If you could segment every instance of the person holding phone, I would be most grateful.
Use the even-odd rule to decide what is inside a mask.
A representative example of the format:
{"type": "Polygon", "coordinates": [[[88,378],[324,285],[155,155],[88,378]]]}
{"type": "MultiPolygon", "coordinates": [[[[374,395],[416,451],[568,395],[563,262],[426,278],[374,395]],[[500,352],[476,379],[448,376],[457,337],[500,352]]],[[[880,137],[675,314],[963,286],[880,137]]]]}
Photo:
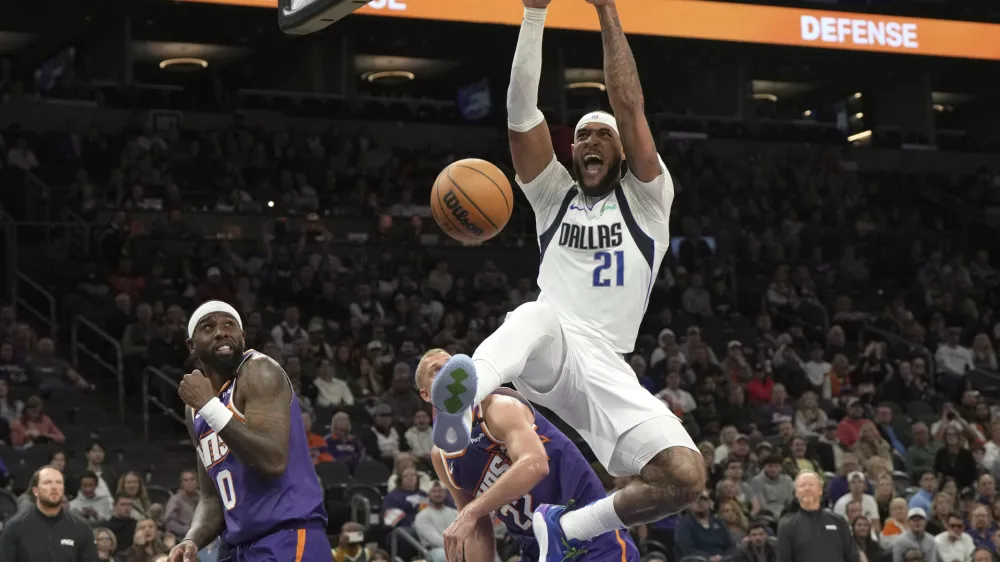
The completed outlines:
{"type": "Polygon", "coordinates": [[[364,529],[362,525],[356,522],[346,522],[342,526],[338,544],[336,548],[332,549],[333,562],[358,562],[372,559],[373,554],[369,549],[364,546],[364,529]]]}

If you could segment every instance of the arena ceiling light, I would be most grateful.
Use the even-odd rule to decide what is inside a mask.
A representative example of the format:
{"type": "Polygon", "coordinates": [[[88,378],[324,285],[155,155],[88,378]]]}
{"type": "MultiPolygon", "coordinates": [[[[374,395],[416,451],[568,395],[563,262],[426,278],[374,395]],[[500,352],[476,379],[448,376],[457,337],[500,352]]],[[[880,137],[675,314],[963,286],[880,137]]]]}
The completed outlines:
{"type": "Polygon", "coordinates": [[[190,57],[180,57],[162,60],[159,64],[159,68],[165,70],[169,68],[173,70],[191,70],[199,68],[203,69],[208,67],[208,63],[205,59],[190,57]]]}
{"type": "Polygon", "coordinates": [[[778,96],[773,94],[767,93],[753,93],[753,99],[758,100],[771,101],[769,102],[775,103],[779,100],[778,96]]]}
{"type": "Polygon", "coordinates": [[[393,81],[411,81],[415,79],[415,75],[413,72],[402,70],[389,70],[385,71],[366,72],[361,77],[371,83],[378,81],[384,81],[388,80],[393,81]]]}
{"type": "Polygon", "coordinates": [[[853,98],[855,99],[859,99],[863,97],[863,95],[861,92],[857,92],[853,94],[853,98]]]}
{"type": "Polygon", "coordinates": [[[573,90],[580,90],[591,89],[598,90],[603,92],[606,91],[606,87],[603,83],[595,81],[583,81],[577,82],[570,83],[566,85],[566,89],[573,90]]]}
{"type": "Polygon", "coordinates": [[[857,142],[868,139],[872,136],[872,130],[867,130],[852,135],[847,138],[847,141],[852,143],[857,142]]]}

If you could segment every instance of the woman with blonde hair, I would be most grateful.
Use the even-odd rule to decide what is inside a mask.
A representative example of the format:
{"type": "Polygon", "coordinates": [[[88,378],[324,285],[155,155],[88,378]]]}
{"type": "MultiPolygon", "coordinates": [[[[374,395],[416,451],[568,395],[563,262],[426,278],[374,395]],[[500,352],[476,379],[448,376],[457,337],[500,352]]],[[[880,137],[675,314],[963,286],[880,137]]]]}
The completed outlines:
{"type": "Polygon", "coordinates": [[[892,451],[891,446],[881,437],[877,427],[872,423],[867,423],[861,426],[858,439],[853,448],[853,450],[858,456],[862,463],[873,457],[879,457],[889,462],[891,467],[892,459],[892,451]]]}
{"type": "Polygon", "coordinates": [[[399,486],[403,472],[408,468],[412,468],[417,472],[418,480],[418,488],[427,493],[430,489],[433,481],[427,472],[418,469],[416,457],[410,453],[402,452],[396,455],[394,462],[394,470],[387,483],[387,491],[390,492],[399,486]]]}
{"type": "Polygon", "coordinates": [[[746,536],[749,522],[741,504],[736,499],[730,499],[721,502],[717,510],[718,517],[722,520],[733,539],[734,543],[738,544],[746,536]]]}
{"type": "Polygon", "coordinates": [[[931,503],[931,512],[928,516],[926,524],[926,532],[935,536],[947,530],[947,522],[950,515],[955,512],[955,506],[953,497],[947,493],[943,492],[939,492],[933,496],[931,503]]]}
{"type": "Polygon", "coordinates": [[[132,510],[131,517],[139,521],[147,518],[152,506],[148,496],[147,488],[141,476],[136,471],[129,471],[118,478],[116,489],[116,494],[124,494],[132,499],[132,510]]]}
{"type": "Polygon", "coordinates": [[[137,522],[132,546],[124,552],[124,560],[127,562],[151,562],[158,556],[162,554],[167,554],[169,550],[160,538],[156,523],[152,519],[146,518],[137,522]]]}
{"type": "Polygon", "coordinates": [[[113,562],[118,545],[117,539],[113,531],[104,527],[94,529],[95,540],[98,556],[98,560],[102,562],[113,562]]]}
{"type": "Polygon", "coordinates": [[[819,406],[819,402],[817,394],[812,391],[806,391],[800,398],[798,402],[798,407],[795,414],[794,422],[797,433],[805,437],[822,435],[828,420],[828,416],[819,406]]]}
{"type": "Polygon", "coordinates": [[[891,550],[893,546],[909,528],[907,524],[908,505],[906,499],[900,497],[896,497],[891,500],[889,504],[889,515],[884,521],[879,543],[884,549],[891,550]]]}
{"type": "Polygon", "coordinates": [[[878,506],[878,510],[880,521],[886,521],[890,515],[890,503],[896,498],[895,482],[890,474],[883,473],[876,478],[876,484],[874,492],[874,497],[878,506]]]}

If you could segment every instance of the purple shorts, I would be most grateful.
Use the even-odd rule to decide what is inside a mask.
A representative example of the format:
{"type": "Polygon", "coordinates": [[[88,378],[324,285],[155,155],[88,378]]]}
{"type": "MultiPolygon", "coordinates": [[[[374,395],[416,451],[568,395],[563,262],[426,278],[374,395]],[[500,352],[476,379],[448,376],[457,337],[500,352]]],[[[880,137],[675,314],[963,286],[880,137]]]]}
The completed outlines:
{"type": "Polygon", "coordinates": [[[332,562],[332,549],[324,529],[303,528],[276,531],[253,542],[232,546],[230,557],[219,562],[332,562]]]}

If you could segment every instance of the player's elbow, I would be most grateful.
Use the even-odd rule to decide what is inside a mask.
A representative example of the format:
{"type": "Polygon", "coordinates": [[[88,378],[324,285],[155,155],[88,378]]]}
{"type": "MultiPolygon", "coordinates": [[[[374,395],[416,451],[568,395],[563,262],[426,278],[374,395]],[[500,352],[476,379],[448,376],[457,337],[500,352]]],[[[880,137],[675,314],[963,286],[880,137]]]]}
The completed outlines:
{"type": "Polygon", "coordinates": [[[536,482],[543,480],[549,473],[549,464],[547,458],[544,456],[538,455],[540,456],[533,456],[526,459],[526,466],[536,482]]]}

